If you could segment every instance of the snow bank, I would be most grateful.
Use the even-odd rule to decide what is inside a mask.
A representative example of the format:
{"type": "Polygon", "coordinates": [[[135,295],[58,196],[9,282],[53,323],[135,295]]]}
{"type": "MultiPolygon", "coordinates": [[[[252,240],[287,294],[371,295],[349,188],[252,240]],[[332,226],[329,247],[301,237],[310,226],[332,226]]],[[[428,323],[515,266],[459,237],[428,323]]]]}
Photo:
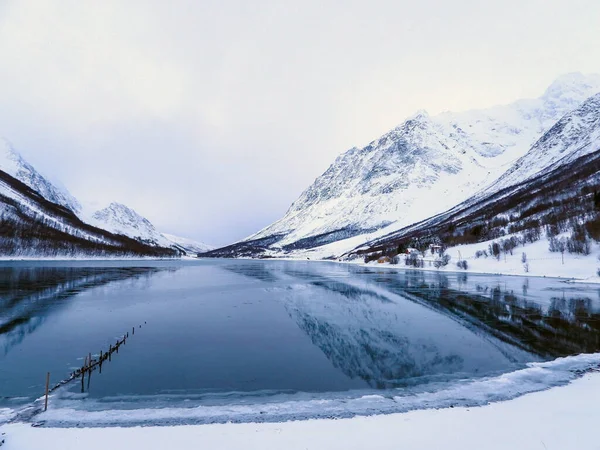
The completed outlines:
{"type": "Polygon", "coordinates": [[[285,450],[360,450],[433,449],[460,450],[480,449],[493,450],[567,449],[574,448],[582,450],[598,448],[597,425],[600,415],[600,374],[591,373],[566,386],[532,394],[510,401],[477,408],[457,408],[437,410],[415,411],[409,413],[336,420],[327,419],[270,424],[225,424],[169,427],[107,428],[34,428],[24,424],[16,424],[3,427],[0,431],[6,433],[6,450],[36,450],[49,447],[64,450],[80,450],[82,446],[88,450],[113,450],[142,448],[148,450],[172,448],[181,450],[203,448],[212,449],[285,450]]]}

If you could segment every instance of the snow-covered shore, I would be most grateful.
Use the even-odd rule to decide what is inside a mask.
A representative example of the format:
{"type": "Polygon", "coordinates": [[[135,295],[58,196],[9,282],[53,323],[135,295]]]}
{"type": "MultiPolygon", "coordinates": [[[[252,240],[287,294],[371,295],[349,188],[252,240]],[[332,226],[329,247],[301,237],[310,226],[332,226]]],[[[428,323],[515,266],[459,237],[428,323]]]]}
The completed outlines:
{"type": "Polygon", "coordinates": [[[52,257],[38,256],[40,257],[32,256],[0,256],[0,262],[59,262],[82,261],[90,261],[97,262],[108,261],[112,262],[117,261],[123,261],[127,262],[134,261],[162,261],[185,260],[197,260],[197,258],[184,256],[164,257],[155,257],[133,256],[129,257],[121,256],[116,256],[112,257],[108,256],[101,256],[95,257],[87,255],[80,256],[56,256],[52,257]]]}
{"type": "MultiPolygon", "coordinates": [[[[488,245],[495,241],[490,241],[474,244],[451,247],[445,251],[451,258],[448,265],[438,269],[433,266],[434,256],[426,255],[424,259],[424,267],[418,270],[430,270],[442,272],[459,272],[506,275],[564,278],[574,282],[595,283],[600,283],[600,276],[596,275],[600,264],[598,257],[600,253],[600,245],[593,243],[590,255],[572,254],[566,252],[562,255],[548,251],[548,242],[546,238],[514,249],[511,253],[502,253],[498,260],[489,254],[488,245]],[[467,261],[467,270],[458,268],[456,264],[460,260],[467,261]],[[477,251],[488,251],[488,256],[475,257],[477,251]]],[[[408,268],[402,258],[397,266],[386,263],[380,264],[375,261],[366,264],[359,260],[354,261],[370,267],[408,268]]]]}
{"type": "Polygon", "coordinates": [[[37,450],[41,448],[103,450],[109,448],[113,450],[142,448],[147,450],[171,448],[180,450],[204,448],[211,449],[280,450],[313,449],[341,450],[428,449],[444,448],[448,450],[493,449],[578,449],[582,450],[598,448],[596,426],[600,418],[600,373],[592,371],[568,385],[526,395],[513,400],[472,408],[453,408],[413,411],[407,413],[334,420],[325,419],[279,423],[198,425],[165,427],[105,428],[34,428],[26,424],[11,424],[0,428],[6,441],[1,450],[37,450]]]}

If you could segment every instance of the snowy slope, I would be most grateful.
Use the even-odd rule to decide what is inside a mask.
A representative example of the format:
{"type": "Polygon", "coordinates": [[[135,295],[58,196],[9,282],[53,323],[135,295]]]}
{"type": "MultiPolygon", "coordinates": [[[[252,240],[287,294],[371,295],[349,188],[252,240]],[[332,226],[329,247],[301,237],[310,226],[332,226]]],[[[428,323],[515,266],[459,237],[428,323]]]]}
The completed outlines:
{"type": "MultiPolygon", "coordinates": [[[[0,138],[0,170],[9,176],[23,183],[46,200],[66,208],[77,215],[79,219],[93,226],[109,232],[123,235],[153,246],[168,247],[178,246],[191,249],[196,247],[204,251],[211,250],[210,246],[180,237],[175,241],[168,239],[156,230],[150,222],[125,205],[113,203],[106,208],[88,215],[77,200],[66,190],[53,184],[44,177],[16,151],[7,139],[0,138]],[[185,245],[180,244],[185,241],[185,245]]],[[[31,193],[25,193],[0,180],[0,196],[14,200],[22,212],[36,220],[44,221],[56,228],[92,241],[107,244],[115,244],[111,239],[93,237],[64,222],[64,217],[55,215],[53,209],[49,215],[45,207],[28,197],[31,193]]],[[[13,217],[12,209],[0,201],[0,209],[13,217]]]]}
{"type": "Polygon", "coordinates": [[[522,157],[488,189],[484,193],[496,191],[527,180],[543,171],[548,171],[554,168],[572,161],[587,154],[600,150],[600,93],[589,97],[585,102],[562,118],[536,142],[528,152],[522,157]]]}
{"type": "Polygon", "coordinates": [[[165,247],[170,247],[173,243],[159,232],[150,221],[127,206],[119,203],[113,202],[107,207],[94,213],[89,221],[93,225],[104,229],[116,234],[121,234],[151,245],[155,245],[165,247]]]}
{"type": "Polygon", "coordinates": [[[0,169],[15,178],[22,182],[40,194],[47,200],[65,207],[76,213],[81,212],[81,206],[77,200],[67,191],[54,185],[45,178],[38,172],[15,150],[10,142],[4,138],[0,138],[0,169]]]}
{"type": "Polygon", "coordinates": [[[214,247],[204,243],[200,242],[187,238],[165,233],[161,234],[174,244],[182,248],[186,251],[192,253],[200,253],[208,251],[214,249],[214,247]]]}
{"type": "Polygon", "coordinates": [[[85,223],[70,209],[50,201],[27,185],[6,172],[0,170],[0,214],[2,229],[0,237],[0,257],[55,257],[66,258],[79,257],[138,256],[171,257],[177,255],[173,250],[149,246],[124,236],[118,236],[85,223]]]}
{"type": "Polygon", "coordinates": [[[283,218],[250,237],[246,241],[266,239],[279,235],[268,247],[276,254],[293,250],[310,248],[364,233],[372,232],[385,226],[389,232],[439,213],[461,202],[496,180],[563,116],[590,96],[600,91],[600,75],[571,74],[559,78],[537,99],[520,100],[511,104],[488,109],[457,113],[448,112],[432,117],[425,112],[419,112],[388,133],[363,148],[354,148],[339,156],[333,164],[296,200],[283,218]]]}
{"type": "MultiPolygon", "coordinates": [[[[392,247],[415,238],[424,238],[433,236],[450,245],[459,237],[471,243],[486,241],[486,236],[492,240],[510,233],[537,229],[543,235],[543,226],[560,224],[562,232],[571,231],[575,222],[582,225],[598,220],[600,212],[593,195],[600,187],[600,93],[592,96],[572,111],[565,115],[538,140],[525,155],[516,162],[494,183],[463,202],[443,213],[370,241],[363,248],[368,249],[392,247]],[[507,222],[494,225],[494,220],[502,218],[507,222]],[[479,227],[477,234],[472,234],[474,227],[479,227]]],[[[548,252],[548,242],[543,238],[544,253],[536,250],[539,258],[563,262],[562,258],[548,252]]],[[[595,272],[594,258],[586,258],[589,277],[595,272]]],[[[569,268],[561,267],[563,274],[571,273],[569,268]]],[[[556,274],[562,271],[554,269],[551,273],[556,274]]],[[[595,247],[592,242],[592,254],[595,247]]]]}

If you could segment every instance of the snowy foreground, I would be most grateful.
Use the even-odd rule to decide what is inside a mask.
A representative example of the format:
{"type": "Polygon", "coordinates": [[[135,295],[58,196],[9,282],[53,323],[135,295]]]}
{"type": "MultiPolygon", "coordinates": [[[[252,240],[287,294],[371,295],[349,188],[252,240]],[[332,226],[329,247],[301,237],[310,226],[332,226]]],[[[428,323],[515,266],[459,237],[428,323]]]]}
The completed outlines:
{"type": "Polygon", "coordinates": [[[597,427],[600,416],[600,374],[592,371],[568,385],[526,395],[510,401],[491,404],[483,407],[412,411],[408,413],[334,420],[312,420],[281,423],[201,425],[166,427],[106,428],[34,428],[25,424],[6,425],[2,429],[6,441],[1,450],[30,450],[44,448],[67,450],[72,449],[161,449],[271,449],[276,450],[313,449],[370,449],[483,449],[599,449],[597,427]]]}

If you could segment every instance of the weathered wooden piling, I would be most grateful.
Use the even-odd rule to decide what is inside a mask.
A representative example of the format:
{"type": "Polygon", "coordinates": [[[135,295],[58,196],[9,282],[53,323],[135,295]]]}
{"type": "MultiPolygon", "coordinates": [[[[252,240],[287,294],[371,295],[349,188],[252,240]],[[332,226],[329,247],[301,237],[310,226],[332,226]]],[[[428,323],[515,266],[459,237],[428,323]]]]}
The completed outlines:
{"type": "Polygon", "coordinates": [[[44,411],[46,411],[48,406],[48,402],[49,386],[50,376],[50,372],[47,372],[45,390],[45,402],[44,411]]]}
{"type": "Polygon", "coordinates": [[[84,390],[85,371],[85,370],[87,362],[87,355],[84,364],[84,365],[81,370],[81,391],[83,394],[84,390]]]}

